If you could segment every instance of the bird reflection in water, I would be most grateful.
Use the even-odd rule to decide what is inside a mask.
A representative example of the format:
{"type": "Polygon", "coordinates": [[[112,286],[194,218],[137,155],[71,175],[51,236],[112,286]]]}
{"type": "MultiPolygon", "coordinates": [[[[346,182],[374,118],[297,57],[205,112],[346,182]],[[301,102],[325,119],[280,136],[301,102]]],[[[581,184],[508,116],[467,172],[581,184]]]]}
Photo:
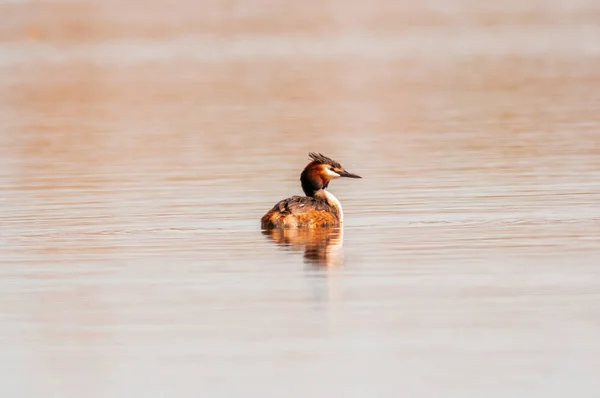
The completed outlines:
{"type": "Polygon", "coordinates": [[[341,250],[343,239],[343,228],[312,228],[290,229],[278,229],[264,230],[263,234],[268,236],[276,244],[290,249],[293,251],[304,251],[304,257],[305,263],[317,266],[340,266],[344,263],[341,250]]]}

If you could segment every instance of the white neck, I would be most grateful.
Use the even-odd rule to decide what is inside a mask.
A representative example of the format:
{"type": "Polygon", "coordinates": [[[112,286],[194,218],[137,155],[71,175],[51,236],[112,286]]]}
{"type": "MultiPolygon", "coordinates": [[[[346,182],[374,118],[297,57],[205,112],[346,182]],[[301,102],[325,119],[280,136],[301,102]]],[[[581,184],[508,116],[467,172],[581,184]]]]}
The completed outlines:
{"type": "Polygon", "coordinates": [[[337,198],[331,193],[325,190],[323,190],[324,194],[329,205],[338,209],[339,213],[339,220],[341,224],[343,221],[343,212],[341,204],[337,198]]]}

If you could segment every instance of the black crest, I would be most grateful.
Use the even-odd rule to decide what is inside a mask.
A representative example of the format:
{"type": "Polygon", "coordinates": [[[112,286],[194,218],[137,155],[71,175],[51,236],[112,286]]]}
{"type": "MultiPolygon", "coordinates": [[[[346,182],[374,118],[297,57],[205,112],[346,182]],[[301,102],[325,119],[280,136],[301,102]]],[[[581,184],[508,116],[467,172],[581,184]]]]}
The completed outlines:
{"type": "Polygon", "coordinates": [[[326,164],[330,165],[335,168],[341,169],[342,167],[339,163],[328,157],[320,153],[311,152],[310,154],[309,152],[309,157],[315,162],[321,164],[326,164]]]}

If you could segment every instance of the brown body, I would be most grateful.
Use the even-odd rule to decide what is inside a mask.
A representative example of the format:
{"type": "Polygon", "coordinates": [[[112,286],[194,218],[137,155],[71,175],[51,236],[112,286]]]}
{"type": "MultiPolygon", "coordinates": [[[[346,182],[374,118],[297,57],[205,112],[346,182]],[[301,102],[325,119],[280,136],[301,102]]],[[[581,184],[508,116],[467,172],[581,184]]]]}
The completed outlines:
{"type": "Polygon", "coordinates": [[[340,164],[320,154],[312,153],[308,155],[312,160],[303,171],[300,178],[302,187],[307,196],[294,196],[283,200],[279,202],[261,218],[261,228],[270,229],[312,228],[338,226],[343,222],[343,214],[340,202],[330,193],[325,191],[331,179],[340,177],[361,178],[360,176],[345,171],[340,164]]]}
{"type": "Polygon", "coordinates": [[[280,201],[268,212],[261,218],[261,226],[263,229],[284,228],[309,228],[333,226],[339,226],[340,222],[339,210],[329,205],[325,200],[311,197],[294,196],[280,201]]]}

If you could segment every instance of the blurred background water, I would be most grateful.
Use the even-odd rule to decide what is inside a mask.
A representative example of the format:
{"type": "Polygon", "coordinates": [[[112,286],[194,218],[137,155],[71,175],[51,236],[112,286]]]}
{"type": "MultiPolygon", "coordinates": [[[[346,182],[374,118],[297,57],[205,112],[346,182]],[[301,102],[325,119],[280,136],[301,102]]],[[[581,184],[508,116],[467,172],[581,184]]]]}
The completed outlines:
{"type": "Polygon", "coordinates": [[[600,395],[600,214],[600,4],[593,0],[476,2],[472,0],[279,2],[264,0],[189,1],[15,1],[0,1],[0,394],[4,397],[255,396],[268,397],[333,396],[596,397],[600,395]],[[298,179],[310,151],[321,151],[364,179],[331,182],[330,189],[344,204],[344,230],[260,232],[259,219],[276,201],[301,192],[298,179]]]}

